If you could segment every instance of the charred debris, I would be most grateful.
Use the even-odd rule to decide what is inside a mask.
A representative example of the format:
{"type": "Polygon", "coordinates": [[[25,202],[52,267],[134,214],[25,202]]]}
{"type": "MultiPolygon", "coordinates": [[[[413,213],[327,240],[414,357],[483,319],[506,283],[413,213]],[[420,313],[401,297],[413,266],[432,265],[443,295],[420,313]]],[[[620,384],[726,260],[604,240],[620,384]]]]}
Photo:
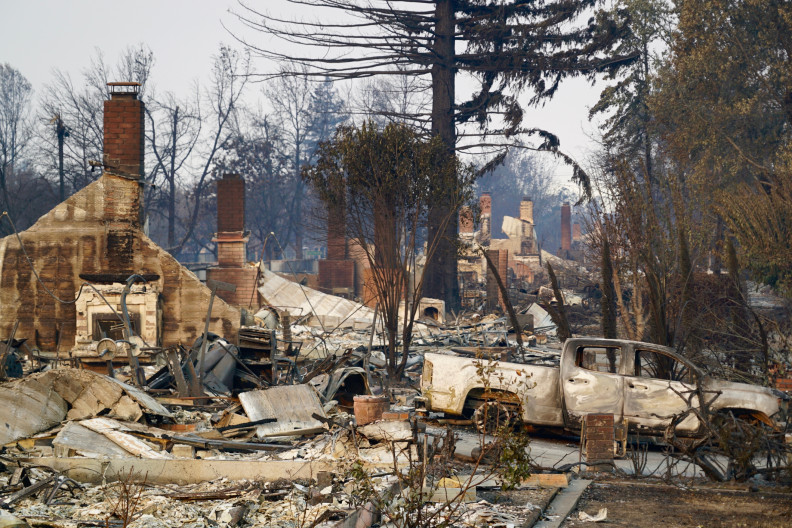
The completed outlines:
{"type": "MultiPolygon", "coordinates": [[[[491,238],[491,197],[480,197],[481,223],[475,232],[469,210],[460,212],[460,238],[471,247],[488,247],[459,257],[463,312],[449,316],[442,301],[421,298],[401,379],[389,379],[386,330],[366,278],[372,274],[352,242],[328,228],[328,258],[311,264],[247,263],[243,178],[229,173],[217,182],[217,264],[187,269],[143,233],[141,204],[144,110],[134,83],[113,83],[104,116],[105,148],[102,176],[41,218],[29,229],[0,241],[0,526],[370,526],[381,521],[400,525],[532,525],[559,487],[566,487],[569,465],[552,468],[530,463],[525,435],[514,435],[510,428],[487,429],[487,423],[502,424],[499,417],[446,416],[428,411],[420,389],[425,351],[485,360],[479,376],[498,376],[491,366],[500,361],[558,367],[565,332],[600,333],[596,280],[584,269],[580,225],[571,223],[568,203],[562,209],[562,246],[556,256],[542,250],[536,240],[531,199],[522,199],[518,217],[504,217],[505,240],[491,238]],[[498,495],[504,487],[520,487],[519,505],[498,495]],[[573,288],[559,290],[556,275],[573,288]]],[[[618,429],[609,415],[592,418],[589,429],[603,428],[607,441],[594,443],[598,457],[613,457],[618,429]]]]}
{"type": "MultiPolygon", "coordinates": [[[[470,424],[469,420],[446,420],[444,426],[414,408],[425,350],[444,350],[473,358],[485,351],[504,359],[514,353],[515,337],[504,317],[470,312],[449,325],[430,316],[415,326],[415,339],[402,382],[390,383],[386,375],[384,334],[371,309],[352,301],[321,293],[261,268],[257,292],[269,301],[256,315],[248,315],[234,334],[221,336],[208,330],[210,317],[204,319],[204,331],[191,345],[139,346],[137,328],[130,321],[127,298],[137,291],[136,278],[102,291],[119,293],[120,317],[108,329],[121,335],[79,345],[69,354],[49,357],[22,339],[9,338],[1,345],[5,382],[0,385],[1,507],[11,526],[49,522],[48,526],[200,526],[337,525],[353,522],[369,508],[381,514],[386,505],[356,500],[363,477],[376,493],[391,493],[396,487],[413,485],[404,480],[416,468],[446,456],[447,468],[425,474],[420,487],[426,507],[455,503],[454,518],[495,519],[518,522],[539,517],[539,507],[501,509],[481,502],[475,493],[495,493],[502,483],[494,478],[492,454],[478,442],[457,440],[449,424],[470,424]],[[273,305],[290,305],[290,295],[298,292],[314,309],[301,317],[273,305]],[[475,481],[471,479],[486,454],[487,460],[475,481]]],[[[534,360],[552,365],[558,354],[551,349],[534,349],[534,360]]],[[[527,327],[523,331],[524,342],[553,339],[552,333],[534,333],[527,327]]],[[[210,296],[230,285],[209,279],[210,296]]],[[[538,501],[550,499],[551,493],[531,484],[538,501]]]]}

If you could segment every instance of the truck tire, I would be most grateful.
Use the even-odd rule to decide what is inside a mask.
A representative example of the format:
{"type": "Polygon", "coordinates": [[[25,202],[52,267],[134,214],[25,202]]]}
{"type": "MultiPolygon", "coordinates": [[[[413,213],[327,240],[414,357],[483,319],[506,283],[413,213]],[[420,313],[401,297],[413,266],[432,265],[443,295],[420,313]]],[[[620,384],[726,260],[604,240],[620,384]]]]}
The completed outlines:
{"type": "Polygon", "coordinates": [[[488,401],[479,406],[474,412],[472,419],[478,431],[482,434],[493,435],[497,433],[499,429],[513,425],[517,418],[516,413],[505,405],[498,401],[488,401]]]}

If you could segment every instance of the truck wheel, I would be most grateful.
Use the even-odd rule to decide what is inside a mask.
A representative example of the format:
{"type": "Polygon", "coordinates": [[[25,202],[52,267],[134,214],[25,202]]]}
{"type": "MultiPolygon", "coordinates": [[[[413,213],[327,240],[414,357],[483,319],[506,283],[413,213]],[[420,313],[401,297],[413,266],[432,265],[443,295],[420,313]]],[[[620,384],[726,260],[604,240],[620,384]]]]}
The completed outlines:
{"type": "Polygon", "coordinates": [[[514,423],[516,416],[514,412],[498,401],[488,401],[479,406],[475,411],[472,419],[478,431],[483,434],[494,435],[501,427],[508,427],[514,423]]]}

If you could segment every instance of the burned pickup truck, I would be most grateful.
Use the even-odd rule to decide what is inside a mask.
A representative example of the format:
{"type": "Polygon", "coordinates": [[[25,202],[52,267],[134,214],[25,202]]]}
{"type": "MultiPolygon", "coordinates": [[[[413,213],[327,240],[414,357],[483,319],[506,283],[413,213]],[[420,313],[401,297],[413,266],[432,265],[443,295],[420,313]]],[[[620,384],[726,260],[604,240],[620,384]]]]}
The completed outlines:
{"type": "MultiPolygon", "coordinates": [[[[500,424],[516,418],[527,424],[578,430],[583,416],[590,413],[611,413],[618,422],[626,421],[630,431],[653,435],[662,434],[674,418],[691,407],[701,406],[701,398],[711,413],[732,411],[736,415],[771,425],[781,420],[782,394],[760,386],[715,379],[669,348],[641,342],[592,338],[574,338],[566,341],[556,365],[536,364],[455,354],[426,353],[421,382],[423,400],[429,411],[472,417],[480,430],[491,431],[500,424]]],[[[695,437],[702,427],[694,412],[675,425],[676,434],[695,437]]]]}

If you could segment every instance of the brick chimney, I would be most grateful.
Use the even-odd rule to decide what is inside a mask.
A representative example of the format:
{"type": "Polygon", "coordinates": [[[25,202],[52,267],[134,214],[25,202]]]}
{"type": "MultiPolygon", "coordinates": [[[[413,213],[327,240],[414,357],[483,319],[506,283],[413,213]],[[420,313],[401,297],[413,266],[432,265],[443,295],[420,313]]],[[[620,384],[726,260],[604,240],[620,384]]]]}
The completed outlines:
{"type": "Polygon", "coordinates": [[[355,293],[356,286],[355,271],[355,260],[347,259],[346,218],[345,204],[337,203],[328,208],[327,227],[327,258],[318,262],[318,280],[319,288],[326,293],[351,295],[355,293]]]}
{"type": "Polygon", "coordinates": [[[480,195],[479,205],[481,217],[481,224],[479,240],[481,244],[488,246],[491,240],[491,206],[492,200],[490,192],[485,191],[480,195]]]}
{"type": "Polygon", "coordinates": [[[222,179],[217,181],[217,232],[213,241],[217,243],[218,266],[207,270],[207,278],[237,285],[236,292],[218,291],[217,295],[230,304],[245,307],[250,305],[257,306],[256,289],[257,268],[246,265],[246,247],[248,240],[245,231],[245,181],[239,174],[224,174],[222,179]]]}
{"type": "Polygon", "coordinates": [[[104,129],[103,156],[104,173],[116,176],[104,180],[104,205],[103,218],[107,223],[108,228],[106,254],[113,256],[107,265],[119,272],[133,271],[134,237],[132,231],[140,228],[142,217],[141,182],[144,169],[144,103],[138,99],[139,83],[126,82],[108,83],[111,98],[104,102],[103,125],[104,129]]]}
{"type": "MultiPolygon", "coordinates": [[[[486,278],[486,294],[487,310],[493,310],[499,306],[505,313],[506,309],[505,300],[502,295],[492,270],[488,266],[486,278]]],[[[504,284],[508,287],[508,250],[500,249],[502,250],[487,250],[488,255],[504,284]]]]}
{"type": "Polygon", "coordinates": [[[572,224],[572,241],[575,242],[580,242],[582,238],[581,225],[580,223],[576,222],[572,224]]]}
{"type": "Polygon", "coordinates": [[[569,251],[571,248],[571,208],[569,203],[565,202],[561,208],[561,247],[562,251],[569,251]]]}
{"type": "Polygon", "coordinates": [[[520,219],[534,225],[533,208],[533,203],[530,197],[523,197],[520,204],[520,219]]]}
{"type": "Polygon", "coordinates": [[[107,171],[129,177],[142,178],[144,167],[144,103],[138,99],[139,83],[121,82],[108,83],[111,94],[111,99],[104,102],[104,142],[103,163],[107,171]]]}
{"type": "Polygon", "coordinates": [[[218,267],[244,267],[246,260],[246,239],[244,235],[245,221],[245,183],[242,177],[236,174],[225,174],[222,179],[217,181],[217,232],[216,239],[218,255],[218,267]]]}
{"type": "Polygon", "coordinates": [[[327,230],[327,260],[344,260],[347,256],[346,231],[344,206],[339,204],[328,207],[327,230]]]}

